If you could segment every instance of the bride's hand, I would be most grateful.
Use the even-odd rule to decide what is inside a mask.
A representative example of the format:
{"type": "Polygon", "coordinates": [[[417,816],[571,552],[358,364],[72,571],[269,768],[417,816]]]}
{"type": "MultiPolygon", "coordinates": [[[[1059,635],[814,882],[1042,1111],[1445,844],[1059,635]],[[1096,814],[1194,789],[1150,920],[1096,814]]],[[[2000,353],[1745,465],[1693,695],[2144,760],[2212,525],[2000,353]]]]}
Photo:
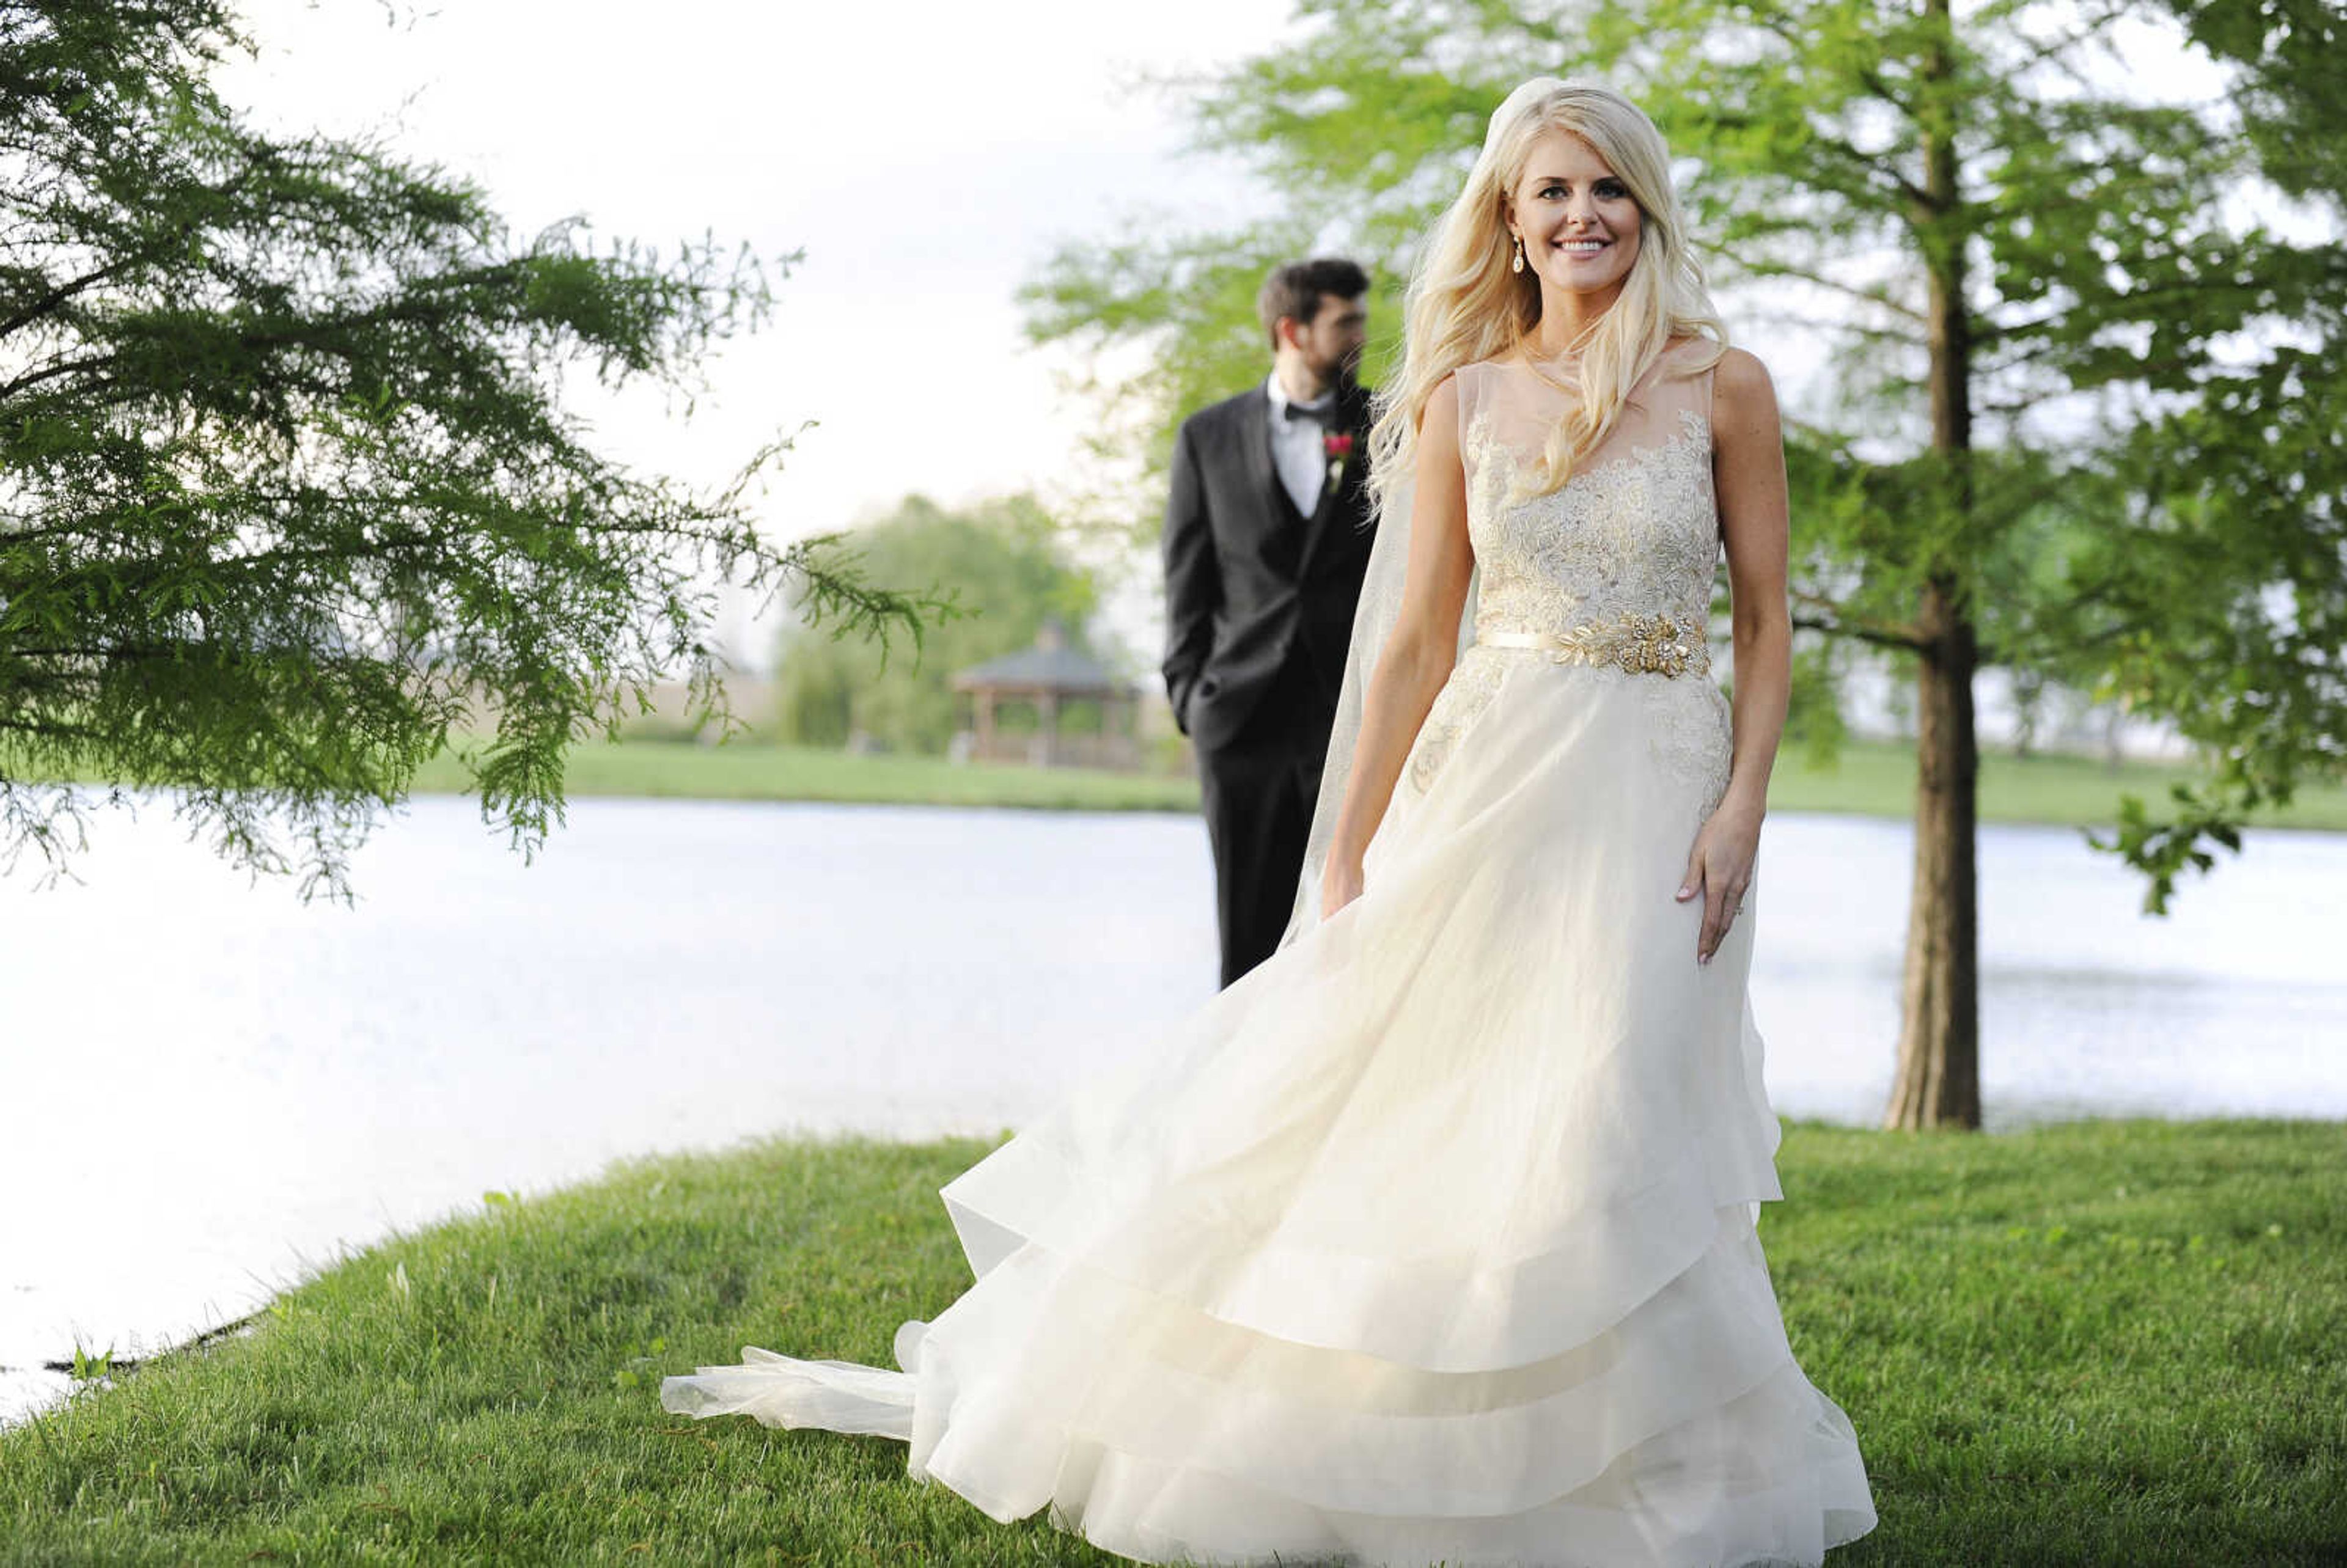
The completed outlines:
{"type": "Polygon", "coordinates": [[[1696,955],[1698,963],[1706,963],[1717,949],[1740,910],[1754,871],[1763,806],[1732,798],[1722,802],[1697,834],[1676,898],[1682,902],[1700,895],[1704,900],[1704,916],[1699,931],[1696,955]]]}
{"type": "Polygon", "coordinates": [[[1321,883],[1322,894],[1321,919],[1328,919],[1360,895],[1363,889],[1363,873],[1358,862],[1332,857],[1325,866],[1321,883]]]}

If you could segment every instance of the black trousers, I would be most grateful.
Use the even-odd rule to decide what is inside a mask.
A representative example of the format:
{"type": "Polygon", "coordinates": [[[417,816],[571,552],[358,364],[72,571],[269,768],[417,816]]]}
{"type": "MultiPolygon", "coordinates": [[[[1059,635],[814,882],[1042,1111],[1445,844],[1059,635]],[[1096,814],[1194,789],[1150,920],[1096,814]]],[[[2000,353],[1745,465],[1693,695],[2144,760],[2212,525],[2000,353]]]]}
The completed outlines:
{"type": "Polygon", "coordinates": [[[1273,953],[1292,912],[1334,713],[1333,704],[1322,699],[1307,671],[1299,669],[1278,683],[1233,741],[1199,753],[1203,808],[1214,861],[1222,984],[1225,989],[1273,953]]]}

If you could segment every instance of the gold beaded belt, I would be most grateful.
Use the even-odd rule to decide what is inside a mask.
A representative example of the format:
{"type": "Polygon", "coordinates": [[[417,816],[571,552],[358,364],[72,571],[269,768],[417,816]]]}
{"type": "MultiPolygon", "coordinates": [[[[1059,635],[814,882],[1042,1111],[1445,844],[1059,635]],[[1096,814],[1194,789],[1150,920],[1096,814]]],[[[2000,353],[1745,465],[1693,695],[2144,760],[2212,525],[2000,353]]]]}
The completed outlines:
{"type": "Polygon", "coordinates": [[[1477,643],[1486,647],[1542,650],[1556,663],[1617,667],[1630,673],[1653,673],[1673,678],[1690,671],[1707,673],[1710,662],[1704,630],[1665,615],[1628,614],[1610,620],[1587,623],[1559,632],[1479,631],[1477,643]]]}

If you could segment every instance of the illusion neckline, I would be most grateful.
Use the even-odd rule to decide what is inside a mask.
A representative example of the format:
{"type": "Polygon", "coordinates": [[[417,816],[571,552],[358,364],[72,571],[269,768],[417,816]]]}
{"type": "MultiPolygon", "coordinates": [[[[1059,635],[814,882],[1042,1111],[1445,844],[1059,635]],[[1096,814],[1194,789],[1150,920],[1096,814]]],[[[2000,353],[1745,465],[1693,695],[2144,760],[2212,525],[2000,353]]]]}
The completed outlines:
{"type": "Polygon", "coordinates": [[[1533,370],[1548,369],[1552,370],[1577,368],[1583,357],[1582,351],[1571,351],[1561,354],[1537,357],[1515,350],[1496,363],[1533,370]]]}
{"type": "MultiPolygon", "coordinates": [[[[1490,364],[1532,372],[1570,372],[1577,370],[1583,357],[1582,351],[1573,351],[1565,354],[1536,359],[1512,349],[1507,354],[1484,362],[1490,364]]],[[[1647,376],[1693,343],[1702,341],[1699,333],[1666,343],[1646,372],[1647,376]]]]}

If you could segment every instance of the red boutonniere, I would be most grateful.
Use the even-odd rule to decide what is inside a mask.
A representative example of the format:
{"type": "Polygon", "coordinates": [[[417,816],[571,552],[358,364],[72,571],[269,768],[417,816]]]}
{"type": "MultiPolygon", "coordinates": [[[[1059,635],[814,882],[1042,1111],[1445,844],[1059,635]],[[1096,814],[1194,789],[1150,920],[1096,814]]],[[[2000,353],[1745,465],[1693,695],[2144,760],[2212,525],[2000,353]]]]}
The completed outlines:
{"type": "Polygon", "coordinates": [[[1354,452],[1356,446],[1356,437],[1348,433],[1332,433],[1324,436],[1324,451],[1327,458],[1328,480],[1333,483],[1339,477],[1344,466],[1354,452]]]}

